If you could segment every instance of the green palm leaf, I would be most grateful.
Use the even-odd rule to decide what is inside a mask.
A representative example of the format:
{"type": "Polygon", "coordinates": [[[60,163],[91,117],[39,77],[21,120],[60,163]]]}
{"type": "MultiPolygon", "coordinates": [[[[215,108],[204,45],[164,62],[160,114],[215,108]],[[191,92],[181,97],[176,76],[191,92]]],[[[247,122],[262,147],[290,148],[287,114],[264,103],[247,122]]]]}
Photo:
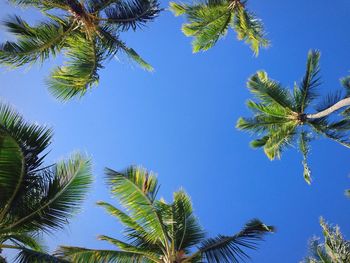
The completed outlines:
{"type": "MultiPolygon", "coordinates": [[[[256,249],[256,245],[257,241],[261,240],[266,233],[275,231],[272,226],[267,226],[260,221],[255,219],[247,223],[243,229],[239,233],[232,236],[226,236],[220,235],[215,238],[211,238],[206,240],[202,242],[201,246],[198,251],[192,257],[200,253],[208,262],[215,263],[219,263],[224,262],[228,263],[235,262],[239,262],[240,259],[249,258],[244,249],[256,249]]],[[[189,257],[186,262],[191,262],[189,257]]]]}
{"type": "Polygon", "coordinates": [[[74,24],[69,27],[67,22],[62,20],[62,23],[57,23],[56,21],[44,22],[35,27],[32,27],[19,17],[15,16],[4,23],[4,24],[8,31],[14,33],[18,38],[17,43],[13,42],[7,42],[0,46],[0,62],[8,66],[19,67],[29,63],[33,63],[38,62],[42,63],[52,55],[56,55],[62,48],[64,44],[64,41],[71,32],[74,24]]]}
{"type": "Polygon", "coordinates": [[[237,32],[238,39],[244,41],[249,44],[256,55],[258,54],[260,48],[269,46],[269,41],[266,39],[264,29],[261,20],[256,17],[252,12],[247,11],[245,4],[238,0],[236,1],[221,1],[206,1],[201,3],[197,3],[192,5],[179,3],[170,2],[170,8],[176,16],[185,15],[188,21],[189,22],[183,25],[182,30],[185,35],[194,37],[192,44],[193,48],[193,52],[204,51],[214,46],[218,40],[226,35],[228,30],[230,27],[237,32]]]}
{"type": "Polygon", "coordinates": [[[98,83],[99,77],[97,71],[102,68],[103,52],[99,48],[98,43],[88,40],[81,36],[67,38],[67,51],[66,56],[71,59],[63,67],[59,67],[52,72],[49,80],[48,81],[48,85],[51,92],[55,97],[62,100],[66,100],[76,96],[83,96],[89,88],[98,83]]]}
{"type": "Polygon", "coordinates": [[[96,261],[107,262],[129,263],[132,262],[147,262],[143,260],[141,255],[134,253],[121,251],[109,250],[98,250],[88,249],[77,247],[66,247],[62,246],[57,252],[56,255],[57,257],[67,259],[72,262],[79,263],[95,263],[96,261]]]}

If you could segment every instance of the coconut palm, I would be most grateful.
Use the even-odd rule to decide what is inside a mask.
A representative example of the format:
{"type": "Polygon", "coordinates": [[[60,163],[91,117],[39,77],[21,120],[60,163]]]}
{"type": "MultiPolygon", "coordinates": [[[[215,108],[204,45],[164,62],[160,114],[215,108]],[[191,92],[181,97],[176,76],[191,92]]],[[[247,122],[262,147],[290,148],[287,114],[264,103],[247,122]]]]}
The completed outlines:
{"type": "Polygon", "coordinates": [[[319,66],[320,53],[317,51],[309,51],[308,56],[305,74],[300,84],[295,83],[294,88],[292,92],[276,81],[269,78],[266,72],[260,71],[253,75],[248,81],[247,86],[257,100],[248,100],[247,105],[254,115],[250,118],[240,118],[237,123],[237,129],[244,130],[250,132],[255,135],[260,137],[250,143],[253,148],[258,148],[263,147],[265,154],[272,160],[276,158],[280,159],[282,151],[290,146],[294,146],[298,147],[303,156],[304,176],[306,182],[311,183],[311,175],[307,160],[310,147],[309,146],[310,141],[320,136],[325,137],[337,142],[346,147],[350,146],[349,130],[350,128],[350,76],[341,80],[344,91],[338,91],[325,97],[316,104],[315,101],[318,96],[316,88],[320,85],[319,66]],[[316,106],[316,113],[312,113],[311,106],[316,106]]]}
{"type": "Polygon", "coordinates": [[[261,20],[257,18],[255,14],[249,11],[246,6],[247,1],[241,0],[205,0],[201,2],[196,2],[193,4],[187,4],[171,2],[170,4],[170,8],[176,16],[185,15],[188,22],[181,27],[184,35],[194,37],[194,41],[192,42],[193,52],[204,51],[214,46],[219,39],[227,34],[229,28],[232,28],[237,34],[238,39],[244,41],[249,45],[256,55],[258,55],[260,47],[269,47],[269,42],[266,38],[266,34],[261,20]]]}
{"type": "Polygon", "coordinates": [[[313,238],[310,243],[310,255],[302,263],[346,263],[350,262],[350,241],[345,240],[338,226],[333,227],[333,226],[328,225],[321,217],[320,224],[323,230],[324,242],[321,244],[318,238],[313,238]]]}
{"type": "Polygon", "coordinates": [[[110,169],[106,170],[108,184],[111,188],[112,195],[118,198],[125,211],[105,202],[98,202],[98,205],[106,209],[108,213],[120,221],[125,227],[124,235],[126,236],[126,241],[122,241],[110,236],[103,235],[98,238],[110,243],[118,248],[114,250],[99,250],[76,247],[61,247],[57,254],[58,257],[77,263],[82,262],[154,262],[158,263],[203,262],[235,262],[248,257],[244,249],[255,249],[258,241],[267,233],[273,231],[273,227],[264,224],[255,218],[246,224],[240,232],[230,236],[219,235],[214,238],[205,238],[205,234],[193,212],[191,201],[188,195],[182,190],[173,193],[173,201],[169,203],[162,199],[158,200],[156,198],[159,188],[157,180],[154,174],[141,168],[131,167],[121,173],[110,169]]]}
{"type": "Polygon", "coordinates": [[[63,66],[55,68],[47,82],[49,88],[53,95],[62,100],[66,100],[76,96],[81,96],[99,80],[99,71],[107,59],[112,58],[120,51],[124,53],[147,70],[152,70],[151,66],[142,59],[134,50],[130,48],[120,39],[119,34],[130,29],[135,30],[155,18],[160,11],[157,0],[135,0],[131,1],[101,0],[10,0],[11,2],[20,6],[37,8],[46,16],[45,20],[34,26],[29,25],[26,21],[17,16],[10,17],[3,25],[17,37],[17,42],[8,41],[0,46],[0,63],[12,67],[16,67],[37,62],[42,63],[51,56],[56,56],[60,53],[64,54],[67,60],[63,66]]]}
{"type": "MultiPolygon", "coordinates": [[[[77,154],[68,159],[49,166],[44,166],[44,161],[47,154],[46,150],[51,141],[52,133],[51,129],[35,124],[26,123],[21,116],[8,106],[1,104],[0,109],[0,254],[3,249],[12,249],[19,250],[18,262],[36,262],[25,259],[37,257],[44,258],[51,258],[44,251],[39,239],[40,233],[47,232],[63,228],[69,218],[79,209],[91,182],[91,174],[90,161],[81,155],[77,154]]],[[[0,257],[0,262],[6,260],[0,257]]]]}

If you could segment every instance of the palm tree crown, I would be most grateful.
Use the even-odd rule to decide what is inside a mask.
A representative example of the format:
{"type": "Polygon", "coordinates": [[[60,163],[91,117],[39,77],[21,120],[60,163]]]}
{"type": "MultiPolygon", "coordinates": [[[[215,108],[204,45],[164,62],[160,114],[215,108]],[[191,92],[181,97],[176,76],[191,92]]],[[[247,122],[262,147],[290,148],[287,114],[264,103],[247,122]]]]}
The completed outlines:
{"type": "Polygon", "coordinates": [[[321,218],[320,222],[323,232],[324,239],[324,243],[320,243],[319,238],[313,238],[310,243],[310,255],[301,263],[345,263],[350,262],[350,241],[346,240],[345,239],[340,231],[340,228],[337,226],[331,226],[328,224],[321,218]]]}
{"type": "Polygon", "coordinates": [[[315,100],[318,96],[316,89],[320,84],[319,70],[319,63],[320,53],[317,51],[310,51],[308,55],[305,75],[300,84],[295,84],[292,92],[286,88],[282,87],[281,84],[269,78],[266,72],[259,71],[248,80],[248,87],[257,100],[257,102],[250,99],[247,103],[248,108],[253,112],[253,118],[240,118],[237,123],[237,128],[243,130],[251,132],[256,135],[261,137],[251,142],[252,148],[258,148],[263,147],[266,155],[272,160],[276,158],[280,158],[283,150],[289,146],[296,145],[299,149],[303,156],[304,176],[305,179],[310,185],[311,181],[311,175],[309,167],[307,163],[307,158],[309,151],[309,142],[319,136],[323,136],[331,139],[347,147],[350,147],[349,131],[350,129],[350,77],[344,78],[341,82],[345,92],[340,91],[334,94],[329,95],[315,105],[315,100]],[[317,113],[313,114],[308,113],[312,105],[316,107],[317,113]]]}
{"type": "Polygon", "coordinates": [[[247,10],[246,5],[247,1],[237,0],[204,0],[206,1],[193,4],[180,4],[172,2],[170,4],[170,8],[176,16],[185,15],[188,20],[188,23],[183,25],[182,30],[185,35],[194,37],[193,46],[193,52],[204,51],[214,46],[219,39],[227,34],[228,29],[231,28],[236,31],[238,39],[244,41],[249,45],[256,55],[258,55],[260,47],[269,47],[269,42],[265,36],[266,34],[261,20],[256,17],[255,14],[247,10]]]}
{"type": "Polygon", "coordinates": [[[102,235],[98,239],[106,241],[119,248],[118,250],[98,250],[75,247],[61,247],[56,255],[60,258],[73,262],[149,262],[161,263],[200,262],[237,262],[248,257],[244,248],[255,249],[258,241],[267,233],[273,231],[273,227],[267,226],[255,218],[247,223],[243,229],[235,235],[229,236],[220,235],[214,238],[205,239],[205,234],[193,212],[192,206],[189,196],[182,190],[174,193],[172,203],[167,203],[164,199],[157,200],[156,196],[159,188],[155,175],[141,168],[132,167],[121,173],[107,169],[107,181],[111,188],[112,194],[118,198],[126,212],[106,202],[98,202],[99,205],[106,209],[108,213],[117,218],[125,227],[124,235],[126,236],[127,242],[122,241],[110,236],[102,235]]]}
{"type": "Polygon", "coordinates": [[[99,80],[98,70],[103,67],[103,62],[109,58],[114,57],[120,50],[147,70],[152,70],[151,66],[147,63],[132,49],[119,39],[119,33],[131,29],[135,29],[154,19],[158,14],[160,10],[156,0],[135,0],[131,1],[101,0],[10,0],[15,4],[27,7],[33,7],[39,9],[48,18],[35,26],[31,26],[20,17],[15,16],[7,20],[4,24],[7,29],[17,37],[17,42],[6,42],[0,46],[0,63],[13,67],[18,67],[29,63],[42,62],[51,56],[55,56],[63,51],[67,61],[64,65],[53,70],[47,83],[52,94],[58,98],[64,100],[77,96],[81,96],[99,80]]]}
{"type": "Polygon", "coordinates": [[[80,155],[75,155],[66,161],[62,161],[50,166],[42,166],[46,155],[45,151],[51,140],[51,130],[43,126],[26,123],[21,116],[6,105],[0,105],[0,254],[2,249],[19,249],[18,262],[32,262],[26,260],[34,254],[39,258],[50,257],[44,253],[37,237],[40,232],[49,232],[63,227],[71,216],[80,206],[91,183],[90,161],[80,155]]]}

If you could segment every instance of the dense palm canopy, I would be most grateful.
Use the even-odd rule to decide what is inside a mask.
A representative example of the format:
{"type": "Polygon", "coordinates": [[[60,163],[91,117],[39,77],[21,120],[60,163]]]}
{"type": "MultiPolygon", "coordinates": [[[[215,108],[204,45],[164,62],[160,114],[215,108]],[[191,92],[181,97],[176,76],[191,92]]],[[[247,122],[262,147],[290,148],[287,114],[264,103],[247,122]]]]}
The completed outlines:
{"type": "Polygon", "coordinates": [[[265,154],[272,160],[276,158],[280,158],[283,150],[291,146],[298,147],[303,156],[304,177],[307,182],[311,184],[311,174],[307,161],[310,141],[320,136],[331,139],[347,147],[350,147],[350,139],[349,135],[350,125],[350,76],[341,80],[342,85],[344,89],[324,97],[316,103],[315,101],[318,97],[318,93],[316,89],[320,84],[319,67],[320,52],[316,51],[310,51],[308,55],[305,75],[300,84],[295,83],[294,88],[292,92],[277,82],[269,78],[266,72],[260,71],[255,74],[249,79],[247,84],[249,89],[255,97],[256,101],[250,99],[247,103],[248,108],[253,112],[253,117],[249,118],[240,118],[237,123],[237,128],[243,130],[250,132],[260,137],[250,143],[253,148],[258,148],[263,147],[265,154]],[[313,114],[309,113],[312,107],[316,108],[317,113],[313,114]]]}
{"type": "Polygon", "coordinates": [[[171,2],[170,7],[176,16],[185,15],[188,21],[182,28],[183,33],[187,36],[194,37],[193,46],[193,52],[204,51],[214,46],[219,39],[227,34],[230,27],[237,33],[238,40],[246,41],[257,56],[260,48],[269,46],[269,42],[266,38],[266,34],[261,20],[257,18],[255,14],[247,10],[246,3],[248,1],[236,0],[204,0],[204,2],[196,2],[193,4],[186,4],[171,2]]]}
{"type": "Polygon", "coordinates": [[[350,262],[350,241],[345,240],[338,226],[333,227],[329,225],[321,218],[321,222],[320,222],[323,232],[324,240],[321,244],[318,238],[313,238],[310,243],[310,255],[301,263],[345,263],[350,262]]]}
{"type": "Polygon", "coordinates": [[[119,33],[130,29],[134,30],[155,18],[160,11],[157,0],[125,0],[121,1],[111,0],[11,0],[9,1],[20,6],[38,8],[47,18],[33,27],[20,17],[14,16],[4,22],[4,26],[17,37],[17,42],[8,41],[0,45],[0,63],[12,67],[16,67],[37,62],[42,63],[51,56],[56,56],[62,52],[67,60],[64,65],[56,68],[52,71],[47,83],[52,94],[59,99],[66,100],[76,96],[83,96],[88,89],[98,82],[99,78],[98,72],[103,66],[104,61],[115,56],[120,51],[124,53],[147,70],[152,70],[151,66],[147,63],[132,49],[128,47],[119,37],[119,33]]]}
{"type": "Polygon", "coordinates": [[[0,105],[0,254],[2,249],[16,249],[20,251],[17,258],[18,262],[31,262],[28,258],[50,258],[43,250],[39,237],[42,232],[49,232],[63,227],[67,221],[79,208],[91,183],[91,172],[90,161],[84,157],[77,154],[65,161],[61,161],[53,165],[47,166],[43,165],[46,154],[46,150],[51,141],[52,131],[46,127],[35,124],[27,124],[22,117],[9,107],[5,105],[0,105]]]}
{"type": "Polygon", "coordinates": [[[100,236],[99,239],[110,243],[118,248],[114,250],[98,250],[76,247],[61,247],[56,256],[71,262],[116,262],[120,263],[139,262],[171,263],[188,262],[238,262],[248,257],[244,249],[256,249],[257,241],[261,240],[266,233],[273,231],[273,227],[264,224],[256,219],[249,221],[240,232],[231,236],[218,235],[217,237],[205,239],[205,234],[193,212],[191,201],[188,195],[182,190],[174,193],[171,204],[162,199],[158,200],[156,198],[159,186],[155,175],[141,168],[131,167],[125,171],[121,173],[108,169],[106,171],[108,184],[111,188],[112,195],[118,198],[125,211],[105,202],[98,202],[99,206],[103,207],[108,213],[118,219],[125,227],[124,234],[127,241],[122,241],[113,237],[105,235],[100,236]]]}

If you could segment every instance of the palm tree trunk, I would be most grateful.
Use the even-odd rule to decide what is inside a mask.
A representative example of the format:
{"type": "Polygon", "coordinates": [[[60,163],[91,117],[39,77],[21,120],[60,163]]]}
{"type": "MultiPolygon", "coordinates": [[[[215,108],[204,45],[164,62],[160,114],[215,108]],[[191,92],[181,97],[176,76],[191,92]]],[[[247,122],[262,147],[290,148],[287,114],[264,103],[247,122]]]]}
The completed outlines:
{"type": "Polygon", "coordinates": [[[341,108],[346,106],[350,106],[350,97],[348,98],[344,98],[346,99],[341,100],[330,107],[324,110],[314,114],[310,114],[306,115],[306,118],[309,119],[316,119],[320,118],[325,117],[334,112],[335,111],[339,110],[341,108]]]}

